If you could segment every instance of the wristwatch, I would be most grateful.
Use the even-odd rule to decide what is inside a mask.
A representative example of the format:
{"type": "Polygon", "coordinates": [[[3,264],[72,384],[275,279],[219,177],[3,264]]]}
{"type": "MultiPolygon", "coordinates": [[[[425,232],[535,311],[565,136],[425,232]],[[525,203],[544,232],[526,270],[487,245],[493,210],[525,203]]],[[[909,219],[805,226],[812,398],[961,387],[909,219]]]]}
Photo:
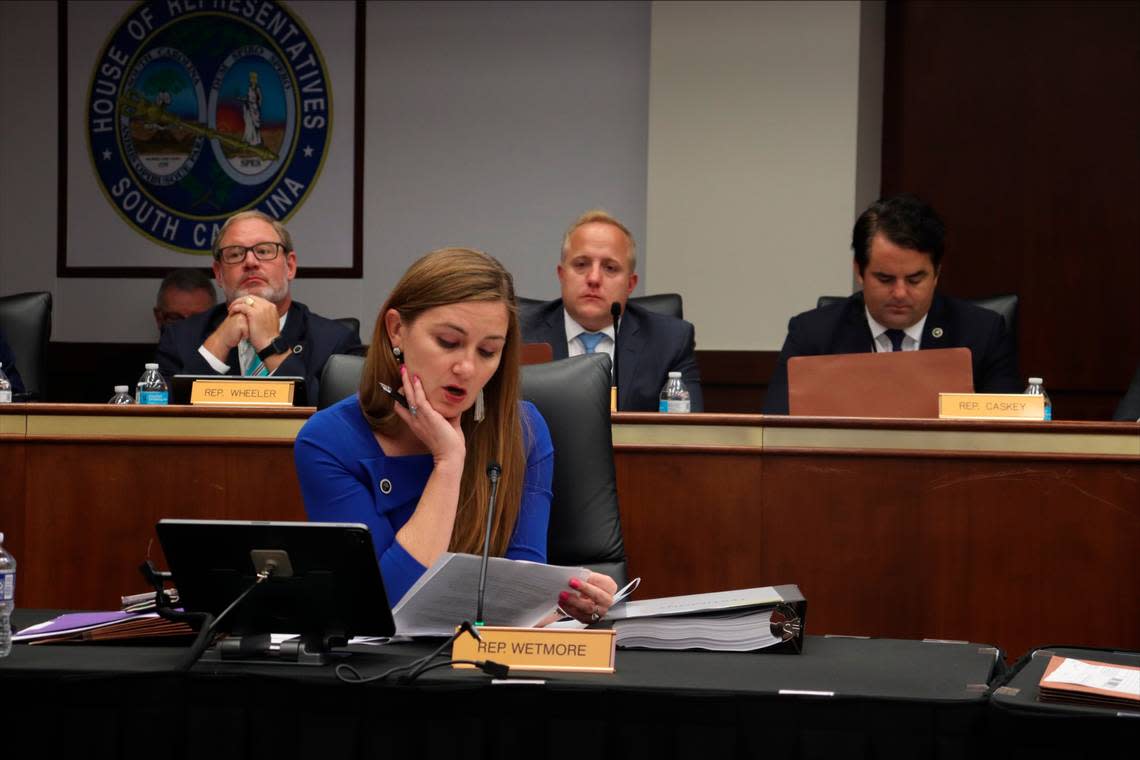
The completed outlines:
{"type": "Polygon", "coordinates": [[[258,356],[263,362],[273,356],[291,351],[291,348],[285,341],[282,335],[279,334],[264,348],[258,352],[258,356]]]}

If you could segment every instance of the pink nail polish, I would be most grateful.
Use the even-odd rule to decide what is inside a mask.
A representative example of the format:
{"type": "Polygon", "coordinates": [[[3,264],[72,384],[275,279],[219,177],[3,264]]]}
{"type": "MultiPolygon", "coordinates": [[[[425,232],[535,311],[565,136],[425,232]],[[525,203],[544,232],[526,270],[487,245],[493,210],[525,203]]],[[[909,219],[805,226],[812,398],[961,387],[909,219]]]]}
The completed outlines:
{"type": "Polygon", "coordinates": [[[559,595],[559,601],[562,603],[566,602],[570,596],[568,592],[562,591],[559,595]]]}
{"type": "Polygon", "coordinates": [[[407,371],[405,366],[404,365],[400,365],[400,372],[402,376],[406,374],[407,371]]]}
{"type": "Polygon", "coordinates": [[[572,578],[569,582],[569,584],[572,588],[576,590],[580,588],[582,584],[581,584],[580,580],[576,578],[572,578]]]}

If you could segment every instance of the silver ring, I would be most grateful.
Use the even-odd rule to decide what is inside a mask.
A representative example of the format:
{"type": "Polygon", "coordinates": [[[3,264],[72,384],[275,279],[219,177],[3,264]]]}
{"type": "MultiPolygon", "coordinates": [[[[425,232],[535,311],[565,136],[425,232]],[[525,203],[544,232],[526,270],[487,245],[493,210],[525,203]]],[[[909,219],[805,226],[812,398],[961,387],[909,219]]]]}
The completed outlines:
{"type": "Polygon", "coordinates": [[[418,415],[418,407],[415,405],[410,405],[408,408],[409,413],[414,417],[418,415]]]}
{"type": "Polygon", "coordinates": [[[591,622],[596,623],[600,621],[602,617],[596,608],[591,615],[591,622]]]}

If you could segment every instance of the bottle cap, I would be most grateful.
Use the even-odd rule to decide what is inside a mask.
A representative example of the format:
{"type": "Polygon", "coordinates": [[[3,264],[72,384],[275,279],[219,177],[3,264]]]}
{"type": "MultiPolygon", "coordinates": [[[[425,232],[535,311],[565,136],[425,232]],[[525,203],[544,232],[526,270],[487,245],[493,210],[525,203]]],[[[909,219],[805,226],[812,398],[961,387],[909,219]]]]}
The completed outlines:
{"type": "Polygon", "coordinates": [[[1027,379],[1030,384],[1043,384],[1043,379],[1039,377],[1031,377],[1027,379]]]}
{"type": "Polygon", "coordinates": [[[681,378],[683,374],[679,371],[668,371],[668,378],[681,378]]]}
{"type": "Polygon", "coordinates": [[[119,393],[127,393],[129,389],[129,386],[123,385],[115,385],[114,388],[114,392],[118,394],[119,393]]]}
{"type": "Polygon", "coordinates": [[[156,363],[147,363],[143,366],[148,370],[157,370],[158,368],[158,364],[156,363]]]}

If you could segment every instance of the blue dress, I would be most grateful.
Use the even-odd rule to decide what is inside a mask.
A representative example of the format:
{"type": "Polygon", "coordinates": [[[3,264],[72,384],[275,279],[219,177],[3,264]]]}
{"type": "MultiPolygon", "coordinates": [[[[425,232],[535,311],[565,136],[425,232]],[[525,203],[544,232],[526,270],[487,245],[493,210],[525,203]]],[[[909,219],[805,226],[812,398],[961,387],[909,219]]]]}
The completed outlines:
{"type": "MultiPolygon", "coordinates": [[[[363,523],[370,529],[390,605],[394,605],[426,570],[396,539],[396,534],[413,514],[434,466],[431,454],[390,457],[383,453],[359,406],[358,397],[354,395],[314,414],[297,434],[294,453],[297,473],[308,518],[313,521],[363,523]]],[[[553,468],[553,445],[544,419],[530,401],[519,404],[524,434],[527,441],[526,467],[520,511],[505,557],[545,563],[553,468]]]]}

